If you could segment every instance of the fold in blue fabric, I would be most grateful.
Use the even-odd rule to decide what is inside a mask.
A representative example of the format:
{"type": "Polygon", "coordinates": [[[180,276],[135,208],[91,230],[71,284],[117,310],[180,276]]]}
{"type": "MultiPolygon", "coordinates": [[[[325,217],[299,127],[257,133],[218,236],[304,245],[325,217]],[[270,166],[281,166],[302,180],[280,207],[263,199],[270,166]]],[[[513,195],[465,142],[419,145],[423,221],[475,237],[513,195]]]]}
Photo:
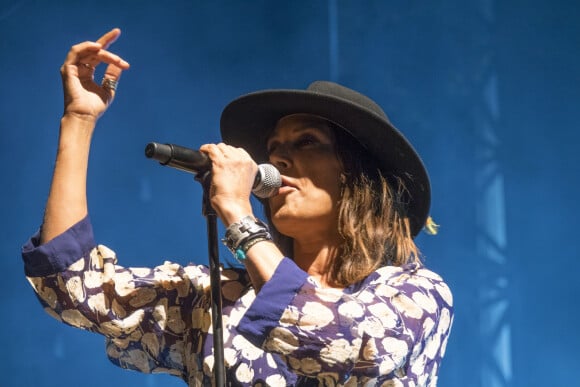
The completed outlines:
{"type": "Polygon", "coordinates": [[[76,261],[90,252],[96,245],[94,238],[93,231],[89,216],[87,216],[69,229],[47,243],[40,245],[40,231],[33,235],[22,248],[22,256],[24,263],[24,268],[26,276],[33,277],[47,276],[64,271],[69,266],[76,261]]]}
{"type": "Polygon", "coordinates": [[[279,325],[279,321],[285,309],[292,301],[307,279],[308,274],[297,267],[293,261],[285,257],[278,266],[272,278],[263,286],[250,307],[246,312],[240,322],[237,329],[244,337],[254,345],[260,348],[268,336],[271,330],[279,325]]]}

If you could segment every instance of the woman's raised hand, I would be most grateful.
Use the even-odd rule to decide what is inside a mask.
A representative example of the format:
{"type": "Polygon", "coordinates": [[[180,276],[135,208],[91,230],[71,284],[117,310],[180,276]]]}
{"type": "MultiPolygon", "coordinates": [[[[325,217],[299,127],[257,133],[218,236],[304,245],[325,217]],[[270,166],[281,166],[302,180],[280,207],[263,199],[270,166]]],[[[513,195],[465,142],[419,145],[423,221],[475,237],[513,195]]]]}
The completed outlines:
{"type": "Polygon", "coordinates": [[[115,96],[116,83],[123,71],[129,68],[129,64],[118,56],[107,51],[108,47],[118,38],[121,32],[119,29],[113,29],[94,42],[86,42],[75,45],[70,50],[61,68],[64,93],[64,113],[61,119],[59,142],[53,177],[40,236],[41,243],[46,243],[62,233],[87,215],[88,211],[86,192],[86,181],[91,138],[97,120],[105,111],[115,96]],[[107,63],[103,83],[94,82],[95,67],[102,63],[107,63]]]}
{"type": "Polygon", "coordinates": [[[129,69],[129,64],[117,55],[106,50],[121,34],[120,29],[116,28],[101,36],[96,42],[87,41],[73,46],[70,50],[61,68],[61,75],[63,83],[64,97],[64,116],[71,116],[92,121],[96,121],[105,111],[115,96],[116,86],[123,71],[129,69]],[[94,79],[95,67],[102,63],[108,64],[102,82],[96,83],[94,79]]]}

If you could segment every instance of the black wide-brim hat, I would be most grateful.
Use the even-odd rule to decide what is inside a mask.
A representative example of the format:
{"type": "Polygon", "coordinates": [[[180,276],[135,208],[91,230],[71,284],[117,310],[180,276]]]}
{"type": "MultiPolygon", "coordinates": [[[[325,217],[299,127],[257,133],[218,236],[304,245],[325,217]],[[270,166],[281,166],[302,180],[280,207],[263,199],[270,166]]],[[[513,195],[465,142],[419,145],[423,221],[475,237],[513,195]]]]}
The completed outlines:
{"type": "Polygon", "coordinates": [[[353,136],[378,161],[384,177],[398,177],[402,179],[407,189],[407,215],[410,221],[412,235],[416,236],[422,229],[428,217],[430,205],[430,184],[428,175],[421,158],[403,134],[393,126],[385,113],[374,101],[355,91],[335,83],[326,81],[316,81],[309,85],[307,89],[275,89],[259,91],[244,95],[229,103],[222,112],[220,125],[222,138],[225,143],[245,149],[257,163],[269,162],[266,145],[268,136],[281,118],[292,114],[303,113],[316,115],[325,118],[343,128],[353,136]]]}

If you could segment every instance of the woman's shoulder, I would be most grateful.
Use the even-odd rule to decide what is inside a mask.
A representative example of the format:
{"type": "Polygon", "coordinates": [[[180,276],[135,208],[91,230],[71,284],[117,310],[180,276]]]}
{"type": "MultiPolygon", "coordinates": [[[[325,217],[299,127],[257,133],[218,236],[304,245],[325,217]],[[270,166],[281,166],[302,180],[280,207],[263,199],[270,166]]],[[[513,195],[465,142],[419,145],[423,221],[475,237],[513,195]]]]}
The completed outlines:
{"type": "Polygon", "coordinates": [[[401,266],[384,266],[379,268],[357,286],[360,291],[369,291],[376,293],[393,296],[403,294],[412,296],[416,294],[428,294],[442,300],[450,307],[453,303],[453,298],[450,288],[439,274],[427,268],[419,263],[411,263],[401,266]]]}
{"type": "Polygon", "coordinates": [[[423,264],[414,262],[399,266],[384,266],[377,269],[372,275],[371,283],[402,283],[409,282],[423,284],[444,283],[443,278],[437,273],[425,267],[423,264]]]}

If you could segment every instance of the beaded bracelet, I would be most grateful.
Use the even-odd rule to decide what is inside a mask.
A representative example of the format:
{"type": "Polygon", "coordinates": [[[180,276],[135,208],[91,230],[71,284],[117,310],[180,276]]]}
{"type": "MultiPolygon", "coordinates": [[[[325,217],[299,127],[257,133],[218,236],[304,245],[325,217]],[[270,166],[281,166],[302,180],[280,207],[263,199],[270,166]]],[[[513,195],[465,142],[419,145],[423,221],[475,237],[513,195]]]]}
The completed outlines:
{"type": "Polygon", "coordinates": [[[271,241],[272,239],[268,237],[264,236],[257,236],[253,238],[252,238],[244,243],[239,247],[235,250],[234,256],[240,263],[244,263],[247,257],[247,252],[251,247],[260,242],[265,241],[271,241]]]}

